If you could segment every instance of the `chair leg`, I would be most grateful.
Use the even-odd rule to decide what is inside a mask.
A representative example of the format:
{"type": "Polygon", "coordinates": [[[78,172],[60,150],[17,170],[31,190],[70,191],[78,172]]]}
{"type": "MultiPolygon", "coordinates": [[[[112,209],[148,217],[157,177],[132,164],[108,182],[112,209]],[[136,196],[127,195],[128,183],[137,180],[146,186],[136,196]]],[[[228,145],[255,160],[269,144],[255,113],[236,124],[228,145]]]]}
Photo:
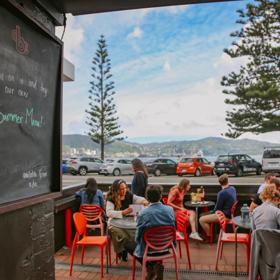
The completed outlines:
{"type": "Polygon", "coordinates": [[[181,243],[181,241],[178,241],[178,245],[179,249],[180,258],[182,258],[181,243]]]}
{"type": "Polygon", "coordinates": [[[136,263],[136,259],[134,255],[132,258],[132,280],[135,280],[135,271],[136,267],[135,269],[136,263]]]}
{"type": "Polygon", "coordinates": [[[76,248],[76,245],[74,240],[72,247],[71,254],[70,266],[70,270],[69,274],[71,277],[72,273],[72,270],[73,266],[74,256],[76,248]]]}
{"type": "Polygon", "coordinates": [[[221,245],[221,241],[219,236],[218,244],[217,244],[216,259],[215,270],[218,270],[218,264],[219,254],[221,245]]]}
{"type": "Polygon", "coordinates": [[[100,251],[101,259],[101,263],[100,267],[101,266],[100,268],[101,272],[100,270],[101,274],[101,279],[104,275],[103,260],[103,246],[100,246],[100,251]]]}
{"type": "Polygon", "coordinates": [[[83,245],[82,246],[81,260],[81,264],[83,265],[84,254],[85,250],[85,246],[83,245]]]}
{"type": "Polygon", "coordinates": [[[174,251],[174,256],[175,266],[176,276],[176,280],[179,280],[178,269],[178,262],[175,250],[174,251]]]}
{"type": "Polygon", "coordinates": [[[185,240],[185,244],[187,256],[189,266],[189,270],[191,270],[191,266],[190,255],[188,242],[189,241],[185,240]]]}
{"type": "Polygon", "coordinates": [[[108,238],[107,248],[108,248],[109,262],[109,266],[111,267],[112,266],[111,253],[111,246],[110,241],[108,238]]]}
{"type": "Polygon", "coordinates": [[[218,255],[220,255],[220,259],[222,259],[222,256],[224,243],[222,242],[220,250],[220,254],[218,255]]]}
{"type": "Polygon", "coordinates": [[[142,274],[141,279],[144,280],[146,279],[146,260],[143,259],[142,264],[142,274]]]}

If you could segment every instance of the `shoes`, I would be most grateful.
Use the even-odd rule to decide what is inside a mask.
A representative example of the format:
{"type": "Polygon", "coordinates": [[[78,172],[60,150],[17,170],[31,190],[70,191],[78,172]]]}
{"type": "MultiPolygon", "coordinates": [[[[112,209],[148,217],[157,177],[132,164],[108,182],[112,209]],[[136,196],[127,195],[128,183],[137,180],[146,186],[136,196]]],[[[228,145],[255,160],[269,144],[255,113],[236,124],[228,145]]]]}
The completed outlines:
{"type": "Polygon", "coordinates": [[[204,244],[210,243],[210,236],[205,236],[203,239],[203,243],[206,243],[204,244]]]}
{"type": "Polygon", "coordinates": [[[129,261],[128,260],[128,255],[127,251],[123,251],[117,254],[118,258],[125,262],[129,261]]]}
{"type": "Polygon", "coordinates": [[[191,233],[189,236],[190,238],[195,240],[202,241],[203,241],[203,240],[198,233],[199,232],[194,232],[196,233],[191,233]]]}
{"type": "Polygon", "coordinates": [[[161,262],[157,262],[154,266],[155,276],[156,276],[155,280],[163,280],[163,277],[164,267],[161,262]]]}
{"type": "Polygon", "coordinates": [[[127,262],[128,260],[128,252],[127,251],[123,251],[122,254],[121,259],[123,260],[121,261],[127,262]]]}
{"type": "Polygon", "coordinates": [[[148,264],[147,267],[147,271],[146,280],[163,280],[163,277],[164,267],[161,262],[155,262],[157,263],[148,264]]]}

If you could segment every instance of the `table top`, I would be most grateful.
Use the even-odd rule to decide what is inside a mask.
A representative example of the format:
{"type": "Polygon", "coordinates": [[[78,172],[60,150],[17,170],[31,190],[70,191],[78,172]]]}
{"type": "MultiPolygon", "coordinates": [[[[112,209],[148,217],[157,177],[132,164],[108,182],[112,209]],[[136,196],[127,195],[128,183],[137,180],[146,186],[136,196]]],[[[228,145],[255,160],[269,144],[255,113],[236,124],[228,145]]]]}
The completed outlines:
{"type": "Polygon", "coordinates": [[[118,228],[127,229],[136,229],[136,224],[137,224],[134,217],[132,216],[128,216],[120,219],[114,218],[110,220],[110,225],[118,228]]]}
{"type": "Polygon", "coordinates": [[[186,201],[184,202],[184,206],[189,207],[195,207],[200,208],[204,207],[213,206],[215,205],[215,202],[211,201],[196,202],[186,201]]]}
{"type": "Polygon", "coordinates": [[[241,219],[241,216],[237,216],[233,218],[233,223],[236,225],[241,228],[247,229],[251,229],[251,221],[247,222],[244,223],[241,219]]]}

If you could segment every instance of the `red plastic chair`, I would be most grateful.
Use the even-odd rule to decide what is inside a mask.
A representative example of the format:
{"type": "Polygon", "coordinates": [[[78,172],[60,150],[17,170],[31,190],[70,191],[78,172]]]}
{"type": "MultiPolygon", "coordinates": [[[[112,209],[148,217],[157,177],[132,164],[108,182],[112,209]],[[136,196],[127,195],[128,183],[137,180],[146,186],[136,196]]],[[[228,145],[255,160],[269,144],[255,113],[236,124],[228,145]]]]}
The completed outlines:
{"type": "Polygon", "coordinates": [[[102,209],[101,207],[97,205],[84,204],[80,206],[80,212],[83,213],[87,221],[87,228],[96,229],[96,228],[100,228],[101,234],[103,237],[104,233],[104,225],[102,221],[102,209]]]}
{"type": "Polygon", "coordinates": [[[189,243],[188,245],[189,238],[187,233],[187,229],[189,226],[189,224],[188,211],[178,211],[176,214],[176,225],[177,229],[176,234],[176,239],[178,242],[179,248],[180,258],[182,258],[181,245],[181,241],[184,241],[187,255],[189,267],[189,269],[191,269],[191,265],[189,247],[189,243]]]}
{"type": "MultiPolygon", "coordinates": [[[[149,261],[162,261],[169,258],[173,258],[175,263],[176,275],[176,280],[179,280],[178,273],[178,263],[176,250],[173,243],[176,239],[176,231],[175,227],[171,226],[157,226],[144,231],[144,240],[146,245],[143,257],[142,268],[142,280],[146,280],[146,263],[149,261]],[[167,252],[166,254],[158,256],[154,256],[148,253],[162,252],[162,251],[170,249],[173,252],[167,252]]],[[[137,257],[133,256],[132,271],[132,279],[135,280],[135,270],[136,258],[137,257]]]]}
{"type": "MultiPolygon", "coordinates": [[[[238,203],[238,199],[237,201],[235,201],[231,208],[231,219],[227,219],[226,217],[226,222],[227,224],[231,224],[232,225],[233,233],[235,230],[235,223],[234,225],[233,220],[235,213],[235,211],[238,203]]],[[[215,224],[219,224],[219,222],[214,222],[210,224],[210,238],[209,243],[212,244],[213,244],[214,227],[215,224]]]]}
{"type": "Polygon", "coordinates": [[[70,267],[70,276],[72,275],[72,271],[74,258],[75,251],[78,245],[81,245],[82,247],[81,264],[83,264],[84,252],[85,246],[96,246],[100,247],[101,265],[100,269],[101,277],[105,276],[104,275],[103,266],[103,257],[104,247],[107,245],[108,241],[106,236],[87,236],[86,233],[87,228],[86,227],[87,222],[85,217],[82,213],[78,212],[73,214],[74,224],[75,224],[76,232],[75,237],[73,241],[71,254],[70,267]]]}
{"type": "MultiPolygon", "coordinates": [[[[225,216],[223,212],[221,211],[217,211],[215,212],[219,219],[220,227],[220,232],[217,247],[216,260],[216,264],[215,268],[217,271],[218,265],[218,261],[219,257],[222,258],[223,244],[224,243],[235,243],[235,233],[226,233],[226,229],[227,221],[225,216]]],[[[240,233],[238,234],[237,235],[237,241],[238,243],[242,243],[246,245],[247,263],[247,272],[249,272],[250,251],[250,238],[249,234],[246,234],[240,233]]]]}

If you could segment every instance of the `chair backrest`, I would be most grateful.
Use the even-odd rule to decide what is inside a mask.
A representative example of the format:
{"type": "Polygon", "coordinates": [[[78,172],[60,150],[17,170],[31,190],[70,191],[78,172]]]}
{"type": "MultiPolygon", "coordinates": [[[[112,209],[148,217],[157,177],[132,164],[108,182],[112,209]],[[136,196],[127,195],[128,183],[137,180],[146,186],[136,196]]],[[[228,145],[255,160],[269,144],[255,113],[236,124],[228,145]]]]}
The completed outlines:
{"type": "Polygon", "coordinates": [[[220,225],[221,230],[225,232],[226,232],[226,224],[227,220],[225,214],[221,211],[219,210],[214,213],[218,216],[218,217],[220,225]]]}
{"type": "Polygon", "coordinates": [[[87,222],[85,217],[82,213],[78,212],[77,212],[73,214],[73,218],[77,234],[79,234],[77,235],[86,234],[86,226],[87,222]]]}
{"type": "Polygon", "coordinates": [[[165,249],[173,246],[173,241],[177,240],[176,239],[176,230],[174,226],[156,226],[149,229],[144,232],[144,240],[146,244],[147,248],[151,248],[156,251],[163,250],[165,249]]]}
{"type": "Polygon", "coordinates": [[[255,279],[259,272],[262,279],[279,280],[280,270],[280,230],[262,229],[258,229],[254,231],[253,230],[251,247],[250,272],[249,279],[255,279]]]}
{"type": "Polygon", "coordinates": [[[84,204],[80,206],[80,212],[83,213],[86,218],[86,220],[91,222],[99,219],[102,215],[102,209],[101,207],[97,205],[84,204]]]}
{"type": "Polygon", "coordinates": [[[235,212],[238,202],[238,200],[236,200],[232,206],[231,209],[231,218],[234,218],[235,212]]]}
{"type": "Polygon", "coordinates": [[[189,224],[189,214],[188,210],[184,211],[183,210],[181,211],[177,211],[176,214],[176,224],[177,230],[185,234],[186,234],[187,228],[189,224]]]}

